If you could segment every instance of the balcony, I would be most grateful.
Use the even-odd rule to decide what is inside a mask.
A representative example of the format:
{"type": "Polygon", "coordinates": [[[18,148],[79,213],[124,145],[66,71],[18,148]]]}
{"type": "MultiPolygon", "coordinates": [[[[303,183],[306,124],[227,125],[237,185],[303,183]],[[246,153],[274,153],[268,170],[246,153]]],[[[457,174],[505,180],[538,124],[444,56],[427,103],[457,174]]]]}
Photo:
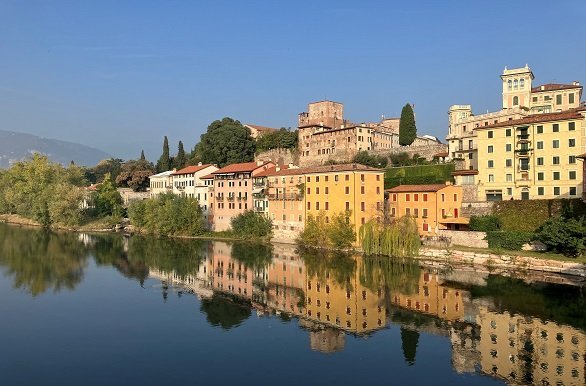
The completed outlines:
{"type": "Polygon", "coordinates": [[[255,211],[261,213],[265,211],[266,210],[262,207],[255,207],[255,211]]]}
{"type": "Polygon", "coordinates": [[[529,157],[529,153],[534,149],[528,148],[524,148],[520,149],[516,149],[515,152],[519,157],[529,157]]]}
{"type": "Polygon", "coordinates": [[[249,198],[246,196],[238,196],[237,199],[239,201],[245,201],[249,198]]]}
{"type": "Polygon", "coordinates": [[[235,197],[233,196],[228,196],[227,200],[232,202],[235,201],[235,197]]]}
{"type": "Polygon", "coordinates": [[[217,201],[222,201],[224,200],[224,196],[216,196],[215,199],[217,201]]]}
{"type": "Polygon", "coordinates": [[[518,140],[528,140],[529,138],[529,134],[527,133],[521,133],[523,134],[518,134],[517,136],[518,140]]]}

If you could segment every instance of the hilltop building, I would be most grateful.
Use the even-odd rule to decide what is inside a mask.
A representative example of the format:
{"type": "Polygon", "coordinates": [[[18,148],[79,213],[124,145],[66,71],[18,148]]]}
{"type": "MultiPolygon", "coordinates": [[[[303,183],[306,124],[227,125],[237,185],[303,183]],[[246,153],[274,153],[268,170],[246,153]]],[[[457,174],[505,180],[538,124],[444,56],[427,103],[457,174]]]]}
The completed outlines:
{"type": "Polygon", "coordinates": [[[546,199],[562,197],[572,198],[581,196],[583,189],[577,178],[578,168],[575,158],[585,150],[586,110],[581,102],[583,88],[578,81],[567,84],[548,84],[533,86],[534,74],[527,65],[521,68],[505,69],[501,75],[502,89],[502,110],[474,116],[470,105],[452,105],[448,112],[448,160],[453,159],[461,160],[461,165],[455,173],[456,184],[465,186],[465,202],[510,199],[546,199]]]}
{"type": "Polygon", "coordinates": [[[269,127],[257,125],[248,124],[244,124],[243,126],[249,129],[251,134],[252,138],[256,139],[265,134],[268,133],[277,131],[277,129],[269,127]]]}

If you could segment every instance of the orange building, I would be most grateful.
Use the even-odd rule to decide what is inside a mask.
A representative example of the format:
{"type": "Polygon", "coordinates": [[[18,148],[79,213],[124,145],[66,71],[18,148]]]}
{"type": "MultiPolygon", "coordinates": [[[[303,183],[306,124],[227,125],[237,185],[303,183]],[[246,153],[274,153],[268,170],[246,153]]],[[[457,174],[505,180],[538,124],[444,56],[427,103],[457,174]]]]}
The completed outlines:
{"type": "Polygon", "coordinates": [[[441,184],[431,184],[429,185],[402,185],[386,190],[388,196],[387,200],[388,209],[388,213],[391,218],[398,218],[404,216],[412,216],[416,221],[420,235],[427,235],[434,234],[441,229],[463,230],[467,226],[469,219],[461,217],[462,187],[458,186],[441,184]]]}
{"type": "MultiPolygon", "coordinates": [[[[266,163],[258,162],[248,162],[228,165],[212,173],[214,180],[213,189],[214,187],[212,210],[213,214],[212,221],[214,231],[224,231],[230,229],[232,218],[248,210],[254,210],[253,203],[253,177],[257,174],[262,172],[268,168],[274,166],[272,162],[266,163]]],[[[201,178],[205,180],[207,177],[201,178]]]]}

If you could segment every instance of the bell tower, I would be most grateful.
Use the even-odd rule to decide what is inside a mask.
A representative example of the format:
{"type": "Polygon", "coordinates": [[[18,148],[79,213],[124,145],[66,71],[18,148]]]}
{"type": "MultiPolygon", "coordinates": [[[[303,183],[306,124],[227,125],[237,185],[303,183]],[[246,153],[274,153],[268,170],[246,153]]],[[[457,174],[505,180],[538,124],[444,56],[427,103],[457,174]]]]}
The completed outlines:
{"type": "Polygon", "coordinates": [[[530,102],[532,83],[534,76],[528,65],[524,66],[526,67],[511,69],[505,68],[501,76],[502,82],[502,87],[503,109],[511,109],[524,107],[529,108],[530,102]]]}

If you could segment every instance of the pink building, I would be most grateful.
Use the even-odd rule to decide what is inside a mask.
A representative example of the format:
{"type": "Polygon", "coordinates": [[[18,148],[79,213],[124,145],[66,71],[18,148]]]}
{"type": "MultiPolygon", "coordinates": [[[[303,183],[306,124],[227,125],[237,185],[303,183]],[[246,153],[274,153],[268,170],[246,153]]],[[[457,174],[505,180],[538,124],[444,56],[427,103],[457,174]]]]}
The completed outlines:
{"type": "Polygon", "coordinates": [[[271,167],[276,166],[271,162],[266,163],[258,162],[249,162],[228,165],[212,173],[214,181],[213,186],[213,195],[212,216],[213,230],[218,231],[224,231],[230,229],[232,218],[248,210],[254,210],[253,201],[253,177],[258,174],[271,167]]]}

